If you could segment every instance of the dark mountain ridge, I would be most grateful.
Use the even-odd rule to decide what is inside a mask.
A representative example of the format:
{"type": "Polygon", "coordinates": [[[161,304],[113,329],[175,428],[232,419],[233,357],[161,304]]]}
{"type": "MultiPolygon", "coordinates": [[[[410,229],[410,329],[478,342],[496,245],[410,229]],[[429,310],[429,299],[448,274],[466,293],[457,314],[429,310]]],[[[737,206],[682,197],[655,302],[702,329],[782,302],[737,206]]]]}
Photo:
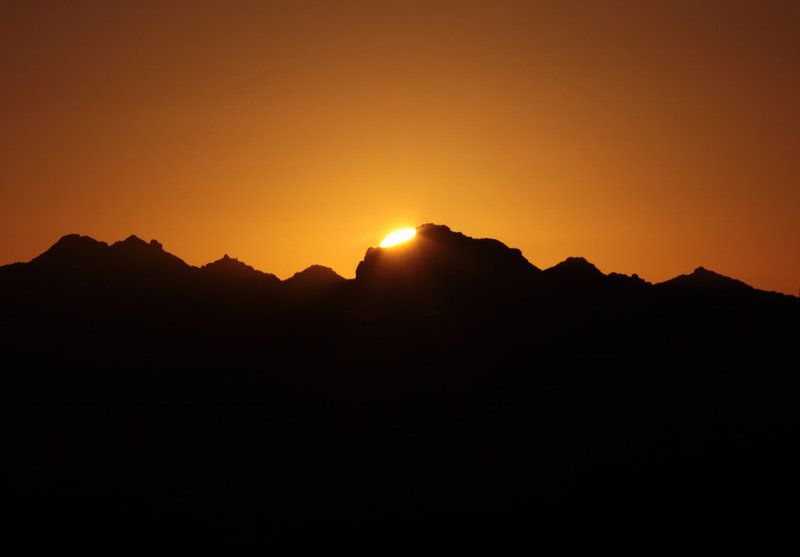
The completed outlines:
{"type": "Polygon", "coordinates": [[[690,290],[711,292],[714,291],[737,292],[741,293],[750,290],[751,292],[754,288],[740,281],[717,273],[706,269],[702,267],[698,267],[691,274],[678,276],[659,284],[659,286],[689,291],[690,290]]]}
{"type": "MultiPolygon", "coordinates": [[[[525,259],[519,250],[508,247],[495,239],[476,239],[452,231],[444,225],[426,224],[419,227],[414,240],[391,248],[369,248],[356,270],[356,280],[364,284],[391,284],[429,282],[443,282],[454,284],[485,281],[518,282],[522,280],[525,284],[569,287],[607,283],[651,286],[635,274],[631,277],[617,273],[605,274],[583,257],[570,257],[543,272],[525,259]]],[[[156,240],[146,242],[134,235],[110,245],[87,236],[71,234],[62,237],[50,248],[27,264],[17,263],[0,267],[0,273],[15,269],[43,270],[68,276],[77,275],[87,276],[114,275],[157,280],[171,275],[186,280],[199,276],[209,277],[233,287],[237,284],[262,284],[267,287],[282,283],[301,289],[338,285],[346,280],[328,267],[313,265],[282,281],[272,274],[257,270],[243,262],[225,255],[221,259],[199,267],[193,267],[163,249],[163,245],[156,240]]],[[[699,267],[693,273],[676,277],[655,285],[662,288],[689,291],[740,291],[763,292],[735,279],[699,267]]]]}
{"type": "Polygon", "coordinates": [[[296,273],[285,281],[286,282],[302,287],[326,286],[340,283],[345,279],[330,268],[320,265],[312,265],[304,270],[296,273]]]}
{"type": "Polygon", "coordinates": [[[75,235],[66,236],[32,262],[0,267],[0,351],[3,367],[0,401],[6,420],[8,497],[34,517],[45,508],[65,524],[93,523],[113,528],[147,521],[198,529],[245,524],[269,527],[421,521],[439,525],[531,524],[578,507],[605,513],[636,508],[635,516],[687,515],[699,508],[716,517],[778,507],[781,499],[799,495],[793,446],[800,429],[797,340],[800,336],[800,299],[761,291],[704,269],[654,286],[634,275],[605,274],[583,258],[572,258],[542,271],[500,241],[470,238],[441,225],[419,226],[415,239],[391,248],[369,248],[351,281],[317,265],[282,281],[228,256],[197,269],[165,251],[160,244],[132,237],[112,245],[75,235]]]}
{"type": "Polygon", "coordinates": [[[379,284],[384,283],[412,285],[421,281],[440,281],[455,283],[476,279],[484,281],[503,281],[528,279],[540,270],[528,262],[518,249],[509,248],[499,241],[491,239],[474,239],[452,231],[444,225],[425,224],[417,228],[416,236],[410,241],[388,248],[369,248],[356,270],[356,280],[363,283],[379,284]]]}
{"type": "Polygon", "coordinates": [[[257,270],[243,262],[235,258],[230,258],[226,253],[222,258],[218,260],[200,267],[200,273],[208,276],[224,283],[228,283],[232,286],[245,284],[258,285],[256,284],[273,285],[281,281],[275,275],[257,270]]]}
{"type": "MultiPolygon", "coordinates": [[[[142,280],[149,283],[156,283],[165,279],[169,282],[184,281],[188,284],[199,278],[212,281],[232,287],[261,284],[267,288],[297,279],[298,274],[284,282],[272,274],[257,270],[243,262],[226,254],[218,260],[199,267],[189,265],[176,256],[164,250],[162,244],[156,240],[146,242],[134,235],[110,245],[87,236],[70,234],[64,236],[45,252],[28,263],[18,263],[0,267],[0,274],[3,270],[16,269],[18,273],[24,269],[36,272],[48,272],[65,278],[78,276],[93,279],[107,279],[142,280]]],[[[324,278],[313,279],[299,278],[309,285],[333,282],[339,279],[344,280],[331,269],[319,266],[313,266],[306,270],[310,274],[319,276],[318,269],[328,269],[324,278]]]]}

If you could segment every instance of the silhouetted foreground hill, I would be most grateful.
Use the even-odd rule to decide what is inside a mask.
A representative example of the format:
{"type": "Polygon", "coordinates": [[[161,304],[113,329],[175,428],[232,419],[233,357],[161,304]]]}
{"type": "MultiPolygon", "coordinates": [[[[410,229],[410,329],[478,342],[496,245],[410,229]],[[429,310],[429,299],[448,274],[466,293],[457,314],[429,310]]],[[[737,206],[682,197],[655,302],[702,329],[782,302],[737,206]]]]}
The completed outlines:
{"type": "Polygon", "coordinates": [[[6,427],[5,490],[21,525],[47,529],[90,522],[100,530],[169,534],[184,529],[259,531],[270,528],[339,524],[529,525],[581,515],[598,518],[627,512],[627,519],[704,512],[716,518],[768,513],[798,495],[794,447],[800,428],[797,342],[800,337],[800,299],[757,290],[704,269],[657,285],[620,274],[605,274],[583,258],[571,258],[543,272],[498,240],[476,240],[437,225],[423,225],[413,240],[391,248],[369,248],[352,281],[316,265],[284,281],[227,257],[200,268],[189,266],[157,244],[132,237],[110,246],[86,237],[66,236],[34,261],[0,268],[2,396],[6,427]]]}

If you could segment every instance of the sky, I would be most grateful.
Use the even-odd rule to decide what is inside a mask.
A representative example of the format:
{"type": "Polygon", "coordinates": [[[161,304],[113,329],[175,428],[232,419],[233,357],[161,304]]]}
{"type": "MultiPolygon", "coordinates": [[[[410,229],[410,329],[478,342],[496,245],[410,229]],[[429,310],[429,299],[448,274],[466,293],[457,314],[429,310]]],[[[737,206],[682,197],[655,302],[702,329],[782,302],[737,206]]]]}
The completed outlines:
{"type": "Polygon", "coordinates": [[[800,2],[740,1],[422,1],[100,1],[50,2],[4,1],[0,21],[0,264],[30,260],[68,233],[84,234],[111,243],[131,235],[162,241],[166,250],[197,266],[228,254],[283,279],[312,264],[327,265],[349,278],[367,250],[396,228],[434,222],[475,237],[492,237],[520,250],[534,264],[544,269],[570,256],[584,256],[605,272],[635,273],[655,283],[702,266],[762,288],[798,295],[800,284],[800,2]]]}

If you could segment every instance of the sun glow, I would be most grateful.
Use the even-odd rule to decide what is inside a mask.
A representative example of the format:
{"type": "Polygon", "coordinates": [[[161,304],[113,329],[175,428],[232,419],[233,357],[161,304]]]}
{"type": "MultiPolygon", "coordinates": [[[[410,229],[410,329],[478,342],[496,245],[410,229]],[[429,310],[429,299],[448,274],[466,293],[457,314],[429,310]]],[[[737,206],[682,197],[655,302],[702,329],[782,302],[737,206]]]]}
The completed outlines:
{"type": "Polygon", "coordinates": [[[416,232],[415,228],[405,228],[393,232],[386,236],[380,244],[381,248],[390,247],[409,240],[415,236],[416,232]]]}

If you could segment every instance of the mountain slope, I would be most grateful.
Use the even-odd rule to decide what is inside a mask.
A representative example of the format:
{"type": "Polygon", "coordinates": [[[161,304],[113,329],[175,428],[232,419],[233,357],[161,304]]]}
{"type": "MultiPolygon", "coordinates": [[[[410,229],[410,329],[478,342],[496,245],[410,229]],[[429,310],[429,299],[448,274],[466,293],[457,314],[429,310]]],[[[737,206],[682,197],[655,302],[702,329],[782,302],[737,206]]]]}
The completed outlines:
{"type": "Polygon", "coordinates": [[[690,275],[683,274],[661,283],[656,284],[660,287],[677,290],[705,292],[739,292],[754,291],[755,289],[741,281],[728,277],[706,269],[702,267],[698,267],[690,275]]]}

